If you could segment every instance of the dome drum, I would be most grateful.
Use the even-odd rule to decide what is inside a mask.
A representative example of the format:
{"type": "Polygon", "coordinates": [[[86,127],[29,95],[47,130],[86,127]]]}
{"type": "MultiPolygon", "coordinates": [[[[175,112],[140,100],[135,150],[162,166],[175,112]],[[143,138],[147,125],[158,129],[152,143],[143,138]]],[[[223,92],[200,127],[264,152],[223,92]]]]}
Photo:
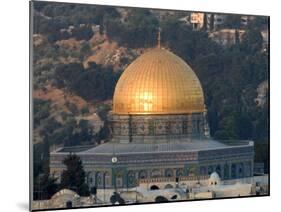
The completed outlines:
{"type": "Polygon", "coordinates": [[[127,67],[118,81],[115,90],[113,100],[113,109],[109,117],[113,137],[113,141],[122,142],[158,142],[170,140],[187,139],[194,137],[200,138],[208,135],[208,126],[206,122],[206,112],[203,91],[198,78],[189,65],[180,58],[166,49],[159,48],[155,48],[140,56],[127,67]]]}
{"type": "Polygon", "coordinates": [[[139,143],[146,142],[159,142],[176,139],[189,139],[194,137],[198,138],[207,136],[208,131],[207,133],[206,129],[208,129],[205,115],[204,113],[182,114],[181,115],[177,114],[159,115],[155,114],[153,115],[149,114],[131,115],[117,115],[113,113],[109,116],[111,129],[114,141],[126,143],[131,142],[135,142],[139,143]]]}

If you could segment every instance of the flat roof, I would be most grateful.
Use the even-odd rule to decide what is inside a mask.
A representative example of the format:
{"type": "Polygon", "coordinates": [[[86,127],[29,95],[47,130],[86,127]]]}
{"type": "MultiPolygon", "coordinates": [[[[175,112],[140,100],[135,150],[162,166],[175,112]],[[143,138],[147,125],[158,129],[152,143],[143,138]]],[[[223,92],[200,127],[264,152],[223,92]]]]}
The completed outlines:
{"type": "Polygon", "coordinates": [[[51,154],[56,154],[74,152],[80,154],[92,154],[96,155],[103,154],[126,154],[147,153],[182,152],[186,152],[210,150],[230,148],[234,147],[249,146],[253,145],[253,141],[243,141],[239,140],[235,141],[234,140],[228,141],[218,141],[210,139],[194,139],[190,141],[183,140],[171,141],[148,143],[124,143],[108,142],[94,147],[92,146],[84,146],[70,147],[60,148],[51,154]]]}

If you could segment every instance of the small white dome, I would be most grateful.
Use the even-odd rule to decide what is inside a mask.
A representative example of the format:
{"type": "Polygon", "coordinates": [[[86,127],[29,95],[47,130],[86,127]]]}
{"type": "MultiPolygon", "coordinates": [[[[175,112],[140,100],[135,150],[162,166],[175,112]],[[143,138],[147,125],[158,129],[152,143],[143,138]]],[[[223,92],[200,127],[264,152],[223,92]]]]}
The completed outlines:
{"type": "Polygon", "coordinates": [[[213,172],[210,176],[210,179],[219,179],[220,181],[220,178],[217,172],[213,172]]]}
{"type": "Polygon", "coordinates": [[[219,185],[221,180],[217,172],[213,172],[210,176],[209,181],[209,185],[219,185]]]}

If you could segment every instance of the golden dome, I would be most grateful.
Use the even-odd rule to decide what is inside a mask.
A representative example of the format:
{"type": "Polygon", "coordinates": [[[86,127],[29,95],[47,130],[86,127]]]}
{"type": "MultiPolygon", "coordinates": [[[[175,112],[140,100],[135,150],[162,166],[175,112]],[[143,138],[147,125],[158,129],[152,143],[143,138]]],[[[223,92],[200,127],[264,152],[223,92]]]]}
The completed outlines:
{"type": "Polygon", "coordinates": [[[185,63],[181,58],[167,50],[160,48],[155,48],[140,56],[127,67],[118,81],[115,90],[113,100],[113,112],[116,114],[184,114],[189,113],[202,112],[205,110],[203,90],[199,81],[196,75],[193,71],[190,66],[185,63]]]}

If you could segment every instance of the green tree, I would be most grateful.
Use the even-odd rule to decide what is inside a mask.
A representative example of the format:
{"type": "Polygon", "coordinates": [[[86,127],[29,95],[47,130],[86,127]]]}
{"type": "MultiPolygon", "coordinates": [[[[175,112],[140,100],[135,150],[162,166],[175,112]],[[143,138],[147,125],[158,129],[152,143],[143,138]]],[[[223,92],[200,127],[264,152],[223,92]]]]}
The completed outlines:
{"type": "Polygon", "coordinates": [[[214,133],[214,138],[220,140],[227,140],[231,137],[230,136],[227,131],[223,130],[219,130],[214,133]]]}
{"type": "Polygon", "coordinates": [[[72,36],[74,37],[78,40],[89,40],[93,35],[94,34],[91,28],[91,26],[85,26],[83,27],[77,27],[72,30],[72,36]]]}
{"type": "Polygon", "coordinates": [[[43,176],[39,176],[34,179],[34,200],[40,200],[49,199],[57,192],[59,187],[57,183],[56,182],[57,179],[54,178],[49,175],[41,175],[43,176]]]}
{"type": "Polygon", "coordinates": [[[50,166],[49,168],[50,160],[50,150],[49,137],[47,132],[44,136],[43,140],[43,144],[37,144],[36,146],[40,145],[42,147],[38,149],[38,147],[34,148],[35,153],[33,163],[34,161],[34,199],[41,199],[39,200],[45,199],[49,199],[54,194],[58,191],[58,186],[56,182],[57,179],[53,178],[50,174],[50,166]]]}
{"type": "Polygon", "coordinates": [[[246,53],[251,54],[255,53],[256,52],[261,50],[263,42],[263,38],[259,29],[257,28],[250,28],[252,29],[248,29],[243,36],[242,42],[241,43],[241,47],[246,53]]]}
{"type": "Polygon", "coordinates": [[[109,20],[107,24],[107,32],[110,38],[112,38],[116,40],[122,44],[128,46],[132,48],[147,47],[156,46],[157,33],[159,24],[158,19],[147,9],[143,9],[133,8],[129,10],[127,20],[128,21],[124,23],[118,20],[109,20]]]}
{"type": "Polygon", "coordinates": [[[110,134],[109,128],[109,124],[107,120],[106,122],[105,120],[104,125],[94,137],[95,137],[96,141],[96,142],[100,143],[102,139],[103,140],[108,139],[108,138],[110,134]]]}
{"type": "Polygon", "coordinates": [[[269,17],[263,16],[257,16],[253,19],[255,20],[250,21],[249,26],[249,28],[255,28],[264,29],[268,29],[269,25],[269,17]]]}
{"type": "Polygon", "coordinates": [[[88,114],[89,113],[89,109],[86,105],[85,107],[81,108],[80,113],[83,114],[88,114]]]}
{"type": "Polygon", "coordinates": [[[230,28],[239,29],[241,26],[241,16],[236,14],[230,14],[228,15],[227,16],[225,22],[225,26],[230,28]]]}
{"type": "Polygon", "coordinates": [[[113,71],[112,67],[103,67],[94,63],[91,63],[89,68],[85,70],[81,63],[72,63],[68,64],[63,64],[56,67],[55,74],[55,79],[61,81],[69,89],[86,100],[90,101],[91,100],[104,100],[112,97],[116,83],[120,76],[119,72],[117,73],[113,71]]]}
{"type": "Polygon", "coordinates": [[[34,124],[34,128],[38,127],[40,124],[40,122],[48,117],[49,117],[50,113],[50,102],[39,99],[35,99],[37,98],[33,99],[33,111],[34,117],[33,115],[34,124]]]}
{"type": "Polygon", "coordinates": [[[61,181],[61,188],[66,188],[71,189],[77,192],[79,195],[84,196],[88,196],[90,195],[89,188],[85,181],[85,171],[84,171],[81,159],[77,155],[70,153],[64,160],[63,162],[67,169],[63,171],[61,181]]]}
{"type": "Polygon", "coordinates": [[[236,131],[238,135],[239,139],[250,139],[254,136],[252,134],[253,132],[253,125],[249,116],[246,113],[236,114],[236,131]]]}

